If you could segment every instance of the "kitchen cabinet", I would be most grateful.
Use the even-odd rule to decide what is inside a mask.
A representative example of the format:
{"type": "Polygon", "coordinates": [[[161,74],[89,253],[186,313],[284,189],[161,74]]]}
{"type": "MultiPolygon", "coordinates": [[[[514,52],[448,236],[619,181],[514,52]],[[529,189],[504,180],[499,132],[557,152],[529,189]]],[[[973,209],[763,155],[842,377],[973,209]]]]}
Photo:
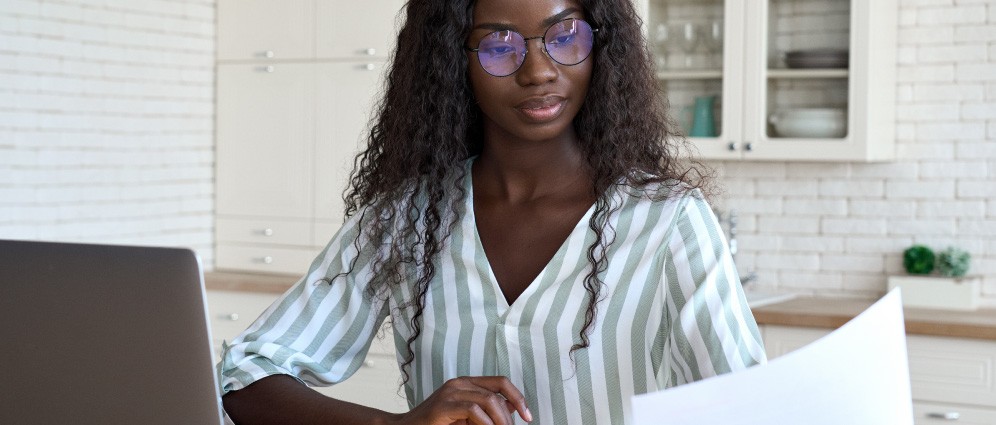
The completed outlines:
{"type": "Polygon", "coordinates": [[[241,60],[266,60],[311,59],[315,57],[315,43],[316,7],[315,0],[217,0],[217,59],[222,61],[241,60]]]}
{"type": "Polygon", "coordinates": [[[646,35],[658,70],[657,75],[671,107],[671,113],[701,158],[731,160],[879,161],[894,157],[894,122],[897,7],[896,0],[638,0],[636,4],[644,18],[646,35]],[[838,134],[811,134],[825,118],[803,124],[805,135],[772,125],[772,120],[786,125],[785,113],[816,112],[842,115],[838,134]]]}
{"type": "Polygon", "coordinates": [[[220,0],[218,7],[218,20],[216,198],[216,270],[293,274],[303,273],[344,220],[342,198],[354,158],[361,148],[382,85],[387,57],[394,46],[403,2],[399,0],[382,0],[360,3],[337,0],[220,0]]]}
{"type": "MultiPolygon", "coordinates": [[[[314,389],[328,396],[347,401],[395,413],[408,411],[407,401],[401,389],[401,374],[396,358],[392,333],[388,325],[384,327],[372,343],[364,363],[356,373],[343,383],[329,387],[315,387],[314,389]]],[[[231,341],[245,330],[278,296],[277,294],[216,290],[208,290],[207,296],[213,345],[220,361],[222,341],[231,341]]]]}
{"type": "Polygon", "coordinates": [[[304,60],[329,58],[366,60],[371,56],[384,60],[393,49],[404,0],[376,0],[363,2],[336,0],[218,0],[218,60],[226,61],[247,60],[304,60]]]}
{"type": "Polygon", "coordinates": [[[371,56],[385,60],[395,47],[396,36],[403,18],[401,11],[405,1],[401,0],[346,1],[338,0],[318,0],[316,4],[318,21],[316,27],[316,57],[321,58],[337,58],[365,60],[371,56]]]}
{"type": "MultiPolygon", "coordinates": [[[[919,425],[941,423],[996,424],[996,341],[919,335],[908,335],[907,344],[915,423],[919,425]]],[[[829,329],[768,325],[763,325],[762,331],[769,360],[778,357],[813,342],[829,333],[829,329]]]]}

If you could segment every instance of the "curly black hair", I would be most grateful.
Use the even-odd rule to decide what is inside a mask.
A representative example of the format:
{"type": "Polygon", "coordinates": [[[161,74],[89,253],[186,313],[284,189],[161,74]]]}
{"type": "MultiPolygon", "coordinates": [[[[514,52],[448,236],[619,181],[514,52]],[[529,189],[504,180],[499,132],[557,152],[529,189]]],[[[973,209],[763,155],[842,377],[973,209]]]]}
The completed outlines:
{"type": "MultiPolygon", "coordinates": [[[[411,377],[407,369],[414,359],[413,343],[421,333],[421,320],[428,286],[436,271],[433,261],[458,218],[454,212],[467,194],[453,173],[464,173],[457,165],[482,151],[481,112],[476,104],[468,76],[468,58],[463,48],[472,27],[474,0],[410,0],[406,5],[405,18],[387,76],[385,94],[378,104],[365,150],[356,157],[345,198],[347,218],[359,213],[361,230],[353,245],[370,244],[378,250],[368,296],[383,295],[399,285],[407,285],[412,296],[401,308],[414,308],[403,370],[405,383],[411,377]],[[406,277],[402,270],[407,264],[419,272],[406,277]]],[[[580,139],[580,147],[594,178],[595,209],[588,226],[597,236],[586,252],[591,267],[584,280],[588,303],[584,324],[570,352],[587,347],[603,285],[600,276],[607,268],[606,250],[611,243],[603,234],[612,210],[607,189],[621,181],[634,188],[653,183],[664,184],[672,195],[693,188],[705,188],[708,178],[707,167],[679,155],[688,143],[673,130],[674,124],[667,116],[667,102],[654,74],[652,62],[642,34],[640,19],[629,0],[580,0],[586,20],[599,30],[590,60],[594,61],[590,87],[584,104],[573,122],[580,139]]]]}

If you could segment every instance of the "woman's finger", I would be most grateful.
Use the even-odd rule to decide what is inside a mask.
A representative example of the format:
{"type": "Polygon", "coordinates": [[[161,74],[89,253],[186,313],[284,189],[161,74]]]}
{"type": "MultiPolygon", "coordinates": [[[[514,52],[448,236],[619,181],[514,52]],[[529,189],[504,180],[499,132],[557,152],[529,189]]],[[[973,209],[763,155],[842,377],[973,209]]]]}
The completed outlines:
{"type": "Polygon", "coordinates": [[[486,377],[475,377],[470,379],[473,383],[487,390],[501,395],[507,400],[524,420],[531,422],[533,418],[527,406],[525,397],[518,388],[515,387],[508,378],[499,376],[490,376],[486,377]]]}

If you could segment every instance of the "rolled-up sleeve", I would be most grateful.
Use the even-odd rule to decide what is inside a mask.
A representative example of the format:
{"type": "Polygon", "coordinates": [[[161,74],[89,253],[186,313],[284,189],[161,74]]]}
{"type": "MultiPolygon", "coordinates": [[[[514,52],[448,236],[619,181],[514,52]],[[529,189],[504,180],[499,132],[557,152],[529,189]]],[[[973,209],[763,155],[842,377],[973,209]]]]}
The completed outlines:
{"type": "Polygon", "coordinates": [[[360,213],[345,223],[311,265],[307,274],[276,301],[244,332],[223,349],[222,359],[218,366],[219,382],[222,394],[243,388],[258,380],[271,375],[282,374],[290,375],[309,385],[324,386],[342,382],[358,370],[362,363],[373,339],[389,311],[385,297],[371,296],[367,290],[374,255],[359,252],[355,243],[360,213]]]}
{"type": "Polygon", "coordinates": [[[743,369],[766,362],[765,352],[759,330],[747,303],[724,235],[716,217],[698,191],[693,191],[685,197],[676,217],[664,252],[666,289],[665,294],[665,359],[659,372],[667,388],[721,374],[743,369]]]}

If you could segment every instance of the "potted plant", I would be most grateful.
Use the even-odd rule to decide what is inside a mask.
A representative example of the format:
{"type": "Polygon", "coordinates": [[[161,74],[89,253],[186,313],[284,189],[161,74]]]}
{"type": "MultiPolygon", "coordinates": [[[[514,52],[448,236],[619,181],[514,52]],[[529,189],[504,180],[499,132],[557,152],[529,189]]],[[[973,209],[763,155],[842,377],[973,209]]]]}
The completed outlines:
{"type": "Polygon", "coordinates": [[[970,266],[970,253],[952,246],[935,255],[933,250],[923,245],[915,245],[906,249],[903,254],[903,263],[908,275],[888,276],[888,288],[901,287],[904,306],[964,310],[973,310],[977,308],[981,282],[980,276],[966,276],[970,266]],[[936,270],[938,274],[932,274],[936,270]]]}

